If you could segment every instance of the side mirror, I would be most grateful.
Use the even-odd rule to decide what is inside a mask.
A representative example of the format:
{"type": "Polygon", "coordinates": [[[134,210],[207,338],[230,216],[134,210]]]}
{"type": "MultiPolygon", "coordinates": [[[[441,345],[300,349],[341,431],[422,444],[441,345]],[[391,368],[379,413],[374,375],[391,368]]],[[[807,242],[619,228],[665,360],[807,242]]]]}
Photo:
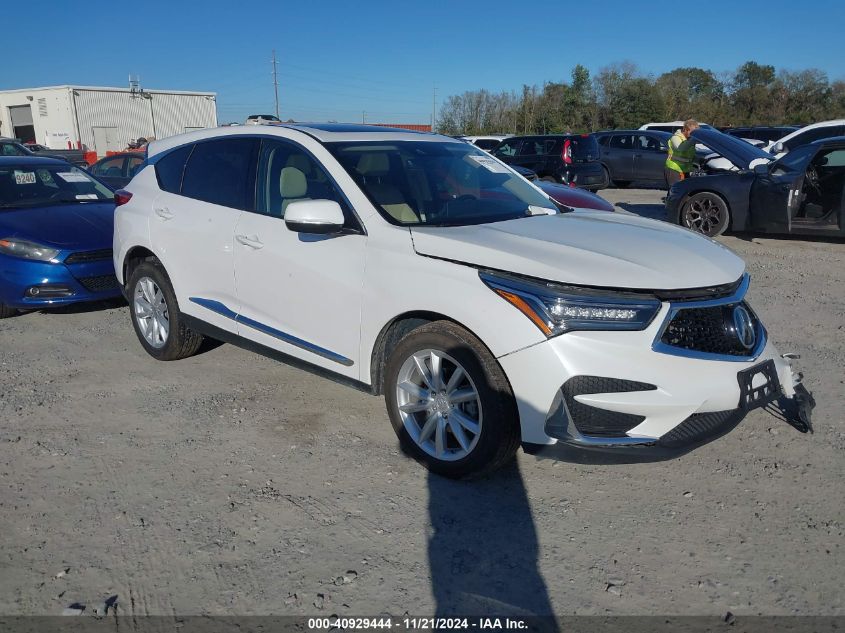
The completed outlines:
{"type": "Polygon", "coordinates": [[[764,175],[768,174],[769,170],[769,165],[766,163],[762,163],[754,165],[753,170],[755,174],[760,175],[764,175]]]}
{"type": "Polygon", "coordinates": [[[785,150],[784,146],[782,142],[778,142],[774,144],[770,150],[771,154],[779,154],[784,152],[785,150]]]}
{"type": "Polygon", "coordinates": [[[290,203],[285,210],[284,216],[285,224],[289,230],[300,233],[318,234],[323,235],[341,232],[345,220],[342,209],[337,202],[329,200],[303,200],[290,203]]]}

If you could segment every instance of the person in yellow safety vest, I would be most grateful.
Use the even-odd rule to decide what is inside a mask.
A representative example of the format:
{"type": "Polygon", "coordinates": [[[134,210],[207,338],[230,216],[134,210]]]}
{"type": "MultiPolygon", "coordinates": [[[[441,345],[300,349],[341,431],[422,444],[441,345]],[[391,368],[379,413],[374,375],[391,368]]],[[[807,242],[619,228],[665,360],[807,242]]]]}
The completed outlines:
{"type": "Polygon", "coordinates": [[[669,186],[688,177],[694,165],[696,140],[690,138],[691,132],[700,127],[697,121],[690,119],[685,121],[682,129],[675,132],[668,142],[668,154],[665,164],[664,171],[668,187],[669,186]]]}

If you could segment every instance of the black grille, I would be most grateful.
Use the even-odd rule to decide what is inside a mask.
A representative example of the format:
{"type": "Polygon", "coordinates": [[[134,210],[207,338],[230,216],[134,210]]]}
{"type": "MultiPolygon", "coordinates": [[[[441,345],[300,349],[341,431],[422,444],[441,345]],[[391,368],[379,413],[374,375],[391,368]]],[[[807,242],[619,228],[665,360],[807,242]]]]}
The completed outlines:
{"type": "Polygon", "coordinates": [[[65,264],[71,264],[105,260],[110,260],[113,256],[113,249],[100,249],[100,250],[77,252],[70,254],[65,260],[65,264]]]}
{"type": "Polygon", "coordinates": [[[740,410],[729,410],[725,411],[693,414],[658,440],[658,445],[668,448],[676,448],[713,438],[728,431],[737,425],[742,420],[744,413],[740,410]]]}
{"type": "Polygon", "coordinates": [[[574,399],[576,395],[656,390],[656,385],[620,379],[594,376],[577,376],[568,380],[562,387],[562,393],[572,420],[580,433],[589,436],[612,437],[625,437],[627,431],[636,426],[644,420],[644,416],[615,412],[583,404],[574,399]]]}
{"type": "MultiPolygon", "coordinates": [[[[679,310],[666,327],[661,338],[664,344],[688,350],[706,353],[736,356],[747,356],[751,354],[750,350],[744,347],[733,331],[731,325],[733,321],[733,311],[736,306],[745,304],[734,303],[700,308],[687,308],[679,310]]],[[[758,319],[746,305],[756,332],[759,328],[758,319]]]]}
{"type": "Polygon", "coordinates": [[[80,278],[79,281],[85,289],[91,292],[102,292],[119,288],[115,275],[102,275],[104,276],[99,276],[80,278]]]}

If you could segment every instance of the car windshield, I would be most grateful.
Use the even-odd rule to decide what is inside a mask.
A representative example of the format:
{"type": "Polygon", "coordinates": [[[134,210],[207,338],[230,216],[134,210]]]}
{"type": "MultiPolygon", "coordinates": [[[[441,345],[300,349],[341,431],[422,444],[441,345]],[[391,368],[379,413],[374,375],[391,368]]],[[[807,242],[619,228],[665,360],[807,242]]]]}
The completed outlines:
{"type": "Polygon", "coordinates": [[[327,144],[330,151],[388,221],[403,225],[453,226],[486,223],[557,212],[557,206],[521,177],[478,148],[463,142],[391,141],[387,142],[348,142],[327,144]]]}
{"type": "Polygon", "coordinates": [[[84,171],[68,164],[15,164],[5,163],[0,166],[0,208],[4,209],[25,207],[44,206],[58,204],[80,204],[113,199],[113,193],[106,187],[93,179],[84,171]]]}

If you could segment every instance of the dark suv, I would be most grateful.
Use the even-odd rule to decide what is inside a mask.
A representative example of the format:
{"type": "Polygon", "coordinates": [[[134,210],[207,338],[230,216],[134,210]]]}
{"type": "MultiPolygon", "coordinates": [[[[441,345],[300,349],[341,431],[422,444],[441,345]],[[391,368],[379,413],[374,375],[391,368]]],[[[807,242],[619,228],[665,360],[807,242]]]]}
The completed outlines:
{"type": "Polygon", "coordinates": [[[726,134],[741,138],[762,141],[766,144],[778,140],[800,128],[797,126],[754,126],[752,127],[742,127],[728,128],[723,130],[726,134]]]}
{"type": "Polygon", "coordinates": [[[664,187],[665,183],[664,166],[668,152],[668,144],[671,134],[662,131],[644,130],[615,130],[594,133],[601,150],[601,162],[613,184],[618,187],[625,187],[634,182],[646,182],[664,187]]]}
{"type": "Polygon", "coordinates": [[[594,136],[588,134],[540,135],[512,137],[504,140],[492,151],[493,155],[508,164],[522,167],[535,171],[540,179],[560,183],[569,184],[594,191],[609,186],[608,178],[599,160],[599,148],[594,136]]]}

